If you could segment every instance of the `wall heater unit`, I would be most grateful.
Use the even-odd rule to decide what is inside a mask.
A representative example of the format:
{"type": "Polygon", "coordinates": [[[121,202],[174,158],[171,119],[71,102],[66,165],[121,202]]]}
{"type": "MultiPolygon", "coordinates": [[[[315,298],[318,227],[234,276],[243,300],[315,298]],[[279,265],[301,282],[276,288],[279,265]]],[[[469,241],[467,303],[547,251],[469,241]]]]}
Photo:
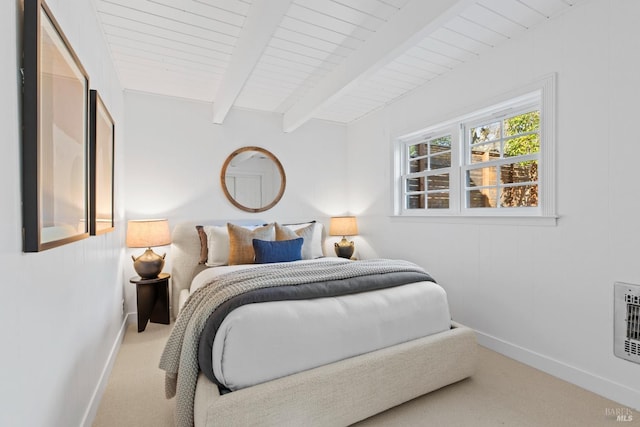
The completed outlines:
{"type": "Polygon", "coordinates": [[[619,282],[614,283],[614,354],[618,357],[640,364],[640,286],[619,282]]]}

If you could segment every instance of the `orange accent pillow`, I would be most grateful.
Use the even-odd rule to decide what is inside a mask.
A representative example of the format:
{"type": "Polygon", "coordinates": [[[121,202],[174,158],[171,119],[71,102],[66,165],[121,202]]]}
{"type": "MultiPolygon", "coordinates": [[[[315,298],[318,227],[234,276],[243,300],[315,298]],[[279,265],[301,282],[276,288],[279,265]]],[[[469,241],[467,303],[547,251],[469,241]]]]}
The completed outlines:
{"type": "Polygon", "coordinates": [[[255,262],[255,252],[253,246],[253,239],[271,241],[275,241],[275,227],[273,223],[252,230],[229,223],[228,222],[227,227],[229,235],[229,256],[228,265],[251,264],[255,262]]]}

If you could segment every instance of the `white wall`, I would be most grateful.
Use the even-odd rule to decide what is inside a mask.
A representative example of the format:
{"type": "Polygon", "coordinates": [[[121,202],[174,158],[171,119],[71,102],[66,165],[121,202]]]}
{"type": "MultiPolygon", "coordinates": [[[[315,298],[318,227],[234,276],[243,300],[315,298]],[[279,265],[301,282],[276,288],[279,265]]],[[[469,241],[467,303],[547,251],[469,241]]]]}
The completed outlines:
{"type": "MultiPolygon", "coordinates": [[[[212,104],[176,98],[126,91],[125,98],[127,145],[125,155],[127,178],[125,202],[127,219],[168,217],[171,227],[180,221],[214,219],[251,219],[274,220],[283,222],[316,219],[328,226],[328,216],[347,213],[346,186],[346,127],[328,122],[312,121],[291,133],[282,133],[282,115],[237,109],[232,109],[222,126],[212,122],[212,104]],[[242,146],[259,146],[273,153],[280,160],[286,175],[286,189],[281,201],[270,210],[259,213],[248,213],[235,208],[225,197],[220,184],[220,171],[228,155],[242,146]]],[[[127,290],[127,311],[135,311],[135,292],[132,288],[127,290]]],[[[164,271],[170,271],[170,247],[155,250],[168,253],[164,271]]],[[[141,250],[128,250],[130,254],[138,255],[141,250]]],[[[127,265],[132,275],[136,275],[131,266],[127,265]]]]}
{"type": "Polygon", "coordinates": [[[361,216],[361,235],[381,256],[409,258],[426,267],[447,290],[455,319],[479,331],[481,342],[622,403],[640,409],[640,366],[613,356],[613,281],[640,283],[637,241],[640,237],[637,162],[640,157],[640,143],[635,127],[640,115],[640,57],[638,53],[640,2],[633,0],[595,0],[574,8],[571,12],[541,26],[424,87],[388,107],[349,126],[350,209],[361,216]],[[464,112],[551,72],[558,72],[557,108],[557,196],[559,220],[557,226],[488,225],[481,220],[460,223],[423,219],[391,218],[391,138],[464,112]]]}
{"type": "MultiPolygon", "coordinates": [[[[115,232],[73,243],[40,253],[22,253],[21,226],[21,158],[21,95],[19,78],[22,10],[20,0],[7,0],[0,4],[0,95],[0,128],[3,151],[0,160],[0,201],[0,256],[2,299],[0,314],[0,335],[3,341],[0,358],[0,426],[76,426],[91,420],[102,374],[121,329],[123,317],[121,305],[122,295],[123,213],[121,199],[115,199],[118,207],[115,232]]],[[[49,5],[90,76],[91,87],[98,89],[116,122],[116,155],[122,147],[122,93],[97,24],[91,1],[81,0],[48,0],[49,5]]],[[[117,156],[116,178],[120,181],[122,173],[121,156],[117,156]]]]}

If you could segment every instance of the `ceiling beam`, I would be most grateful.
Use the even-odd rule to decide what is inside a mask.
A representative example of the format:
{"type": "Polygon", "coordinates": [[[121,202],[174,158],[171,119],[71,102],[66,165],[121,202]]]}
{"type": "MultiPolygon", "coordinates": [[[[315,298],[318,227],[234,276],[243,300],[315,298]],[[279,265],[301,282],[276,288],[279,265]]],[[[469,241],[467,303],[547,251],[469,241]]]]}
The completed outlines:
{"type": "Polygon", "coordinates": [[[356,51],[325,77],[303,98],[294,105],[283,115],[283,132],[291,132],[312,118],[314,114],[324,106],[332,102],[388,64],[401,54],[463,10],[472,0],[412,0],[394,16],[356,51]]]}
{"type": "Polygon", "coordinates": [[[254,0],[249,10],[228,67],[221,81],[213,103],[213,121],[218,124],[222,124],[232,106],[246,83],[272,37],[290,6],[293,0],[254,0]]]}

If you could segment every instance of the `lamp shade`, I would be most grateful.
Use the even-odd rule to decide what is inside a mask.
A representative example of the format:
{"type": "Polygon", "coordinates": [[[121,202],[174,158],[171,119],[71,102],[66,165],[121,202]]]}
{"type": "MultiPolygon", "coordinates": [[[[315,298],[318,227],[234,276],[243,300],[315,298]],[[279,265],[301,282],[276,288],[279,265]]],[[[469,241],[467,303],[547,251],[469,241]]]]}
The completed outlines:
{"type": "Polygon", "coordinates": [[[133,248],[146,248],[156,246],[162,246],[170,244],[171,240],[168,220],[164,219],[147,219],[145,220],[129,220],[128,223],[126,239],[126,246],[133,248]]]}
{"type": "Polygon", "coordinates": [[[329,234],[332,236],[353,236],[358,234],[358,230],[356,218],[355,216],[342,216],[338,217],[332,217],[330,220],[329,234]]]}

